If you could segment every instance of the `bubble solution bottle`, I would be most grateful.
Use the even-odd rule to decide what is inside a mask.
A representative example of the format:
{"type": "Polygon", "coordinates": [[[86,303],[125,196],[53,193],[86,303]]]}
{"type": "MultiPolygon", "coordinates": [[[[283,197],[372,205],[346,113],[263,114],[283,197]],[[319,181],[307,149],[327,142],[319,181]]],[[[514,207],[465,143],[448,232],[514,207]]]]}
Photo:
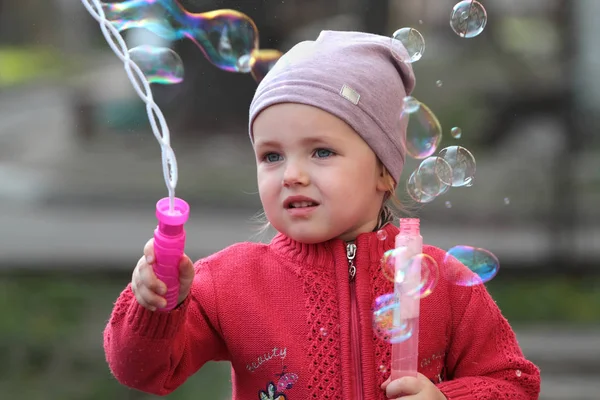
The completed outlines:
{"type": "Polygon", "coordinates": [[[179,264],[184,252],[186,237],[184,226],[189,217],[189,206],[183,199],[175,198],[173,210],[170,209],[170,198],[166,197],[158,201],[156,207],[156,216],[158,220],[158,225],[154,232],[154,243],[155,261],[153,269],[158,279],[165,283],[167,290],[165,297],[167,304],[162,310],[169,311],[176,307],[178,298],[179,288],[179,264]]]}
{"type": "Polygon", "coordinates": [[[417,377],[420,299],[415,289],[419,287],[421,282],[421,267],[419,257],[414,257],[422,253],[422,238],[420,234],[420,221],[416,218],[402,218],[400,222],[400,231],[395,240],[396,253],[395,260],[396,271],[395,275],[394,290],[395,297],[399,304],[393,315],[395,328],[401,331],[411,333],[404,336],[404,340],[396,342],[392,339],[391,370],[391,379],[395,380],[405,376],[417,377]]]}

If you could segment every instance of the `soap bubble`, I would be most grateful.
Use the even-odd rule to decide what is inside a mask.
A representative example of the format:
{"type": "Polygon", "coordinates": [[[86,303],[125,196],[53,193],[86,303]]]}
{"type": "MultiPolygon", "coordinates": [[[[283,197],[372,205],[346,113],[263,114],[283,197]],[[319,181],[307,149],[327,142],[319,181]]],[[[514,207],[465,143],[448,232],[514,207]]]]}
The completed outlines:
{"type": "Polygon", "coordinates": [[[161,37],[170,41],[174,41],[186,38],[196,44],[210,62],[221,69],[234,72],[250,72],[248,59],[258,47],[258,31],[254,22],[246,15],[238,11],[226,9],[212,11],[201,13],[192,13],[185,10],[181,4],[174,0],[131,0],[117,3],[101,3],[107,20],[119,31],[135,28],[144,28],[161,37]]]}
{"type": "Polygon", "coordinates": [[[446,201],[445,204],[446,208],[452,208],[452,205],[450,201],[446,201]]]}
{"type": "Polygon", "coordinates": [[[496,256],[486,249],[461,245],[450,248],[445,256],[443,269],[445,278],[449,281],[460,286],[472,286],[485,283],[489,281],[498,273],[499,267],[499,262],[496,256]],[[457,259],[462,265],[458,264],[457,259]]]}
{"type": "Polygon", "coordinates": [[[423,103],[419,101],[419,108],[412,113],[408,114],[409,119],[407,128],[406,139],[406,150],[408,155],[416,159],[423,159],[432,155],[437,149],[442,139],[442,128],[439,121],[433,112],[423,103]]]}
{"type": "Polygon", "coordinates": [[[416,170],[415,179],[415,183],[422,192],[428,195],[436,197],[446,192],[452,184],[453,180],[453,170],[447,161],[440,157],[430,156],[422,161],[416,170]]]}
{"type": "Polygon", "coordinates": [[[397,46],[397,41],[401,43],[408,54],[408,58],[405,56],[400,58],[407,63],[412,63],[418,61],[422,56],[425,49],[425,42],[423,37],[419,31],[413,28],[408,27],[399,29],[392,34],[392,51],[398,55],[405,53],[395,47],[397,46]]]}
{"type": "Polygon", "coordinates": [[[480,34],[484,29],[487,22],[487,14],[485,9],[482,4],[474,0],[463,0],[455,5],[452,11],[450,19],[450,25],[454,32],[461,37],[466,38],[472,38],[480,34]]]}
{"type": "Polygon", "coordinates": [[[461,128],[457,127],[453,127],[450,132],[452,137],[455,139],[459,139],[461,138],[462,132],[461,128]]]}
{"type": "Polygon", "coordinates": [[[421,104],[418,100],[411,96],[405,96],[403,100],[402,113],[405,114],[411,114],[417,112],[419,109],[421,104]]]}
{"type": "Polygon", "coordinates": [[[381,229],[382,230],[378,230],[376,234],[377,238],[381,241],[385,241],[387,238],[387,232],[385,230],[381,229]]]}
{"type": "Polygon", "coordinates": [[[474,157],[466,148],[459,146],[450,146],[443,149],[439,152],[439,157],[443,158],[450,166],[453,172],[452,185],[454,187],[468,186],[472,185],[476,170],[476,163],[474,157]]]}
{"type": "Polygon", "coordinates": [[[280,51],[267,49],[268,50],[258,50],[253,52],[250,58],[249,63],[249,67],[252,76],[258,84],[274,66],[282,56],[282,54],[280,51]]]}
{"type": "Polygon", "coordinates": [[[412,336],[414,324],[419,322],[416,318],[404,319],[400,317],[401,309],[399,299],[392,293],[377,297],[374,302],[373,309],[373,329],[376,336],[392,344],[404,342],[412,336]]]}
{"type": "Polygon", "coordinates": [[[409,195],[413,200],[419,203],[428,203],[434,200],[436,196],[425,194],[421,189],[416,182],[416,177],[417,169],[411,173],[409,178],[406,183],[406,188],[409,195]]]}
{"type": "Polygon", "coordinates": [[[176,52],[169,48],[157,47],[146,45],[142,45],[131,49],[128,51],[130,58],[141,70],[149,83],[166,84],[173,84],[183,82],[184,69],[182,60],[176,52]]]}
{"type": "Polygon", "coordinates": [[[443,81],[439,80],[436,81],[436,86],[438,87],[442,87],[443,85],[443,81]]]}
{"type": "Polygon", "coordinates": [[[415,298],[425,298],[431,294],[438,281],[439,273],[438,265],[432,257],[426,254],[418,254],[408,258],[402,256],[404,248],[395,248],[384,253],[381,262],[382,273],[389,281],[402,286],[402,291],[404,295],[415,298]]]}
{"type": "Polygon", "coordinates": [[[510,199],[507,197],[504,198],[504,203],[505,205],[509,205],[510,203],[510,199]]]}

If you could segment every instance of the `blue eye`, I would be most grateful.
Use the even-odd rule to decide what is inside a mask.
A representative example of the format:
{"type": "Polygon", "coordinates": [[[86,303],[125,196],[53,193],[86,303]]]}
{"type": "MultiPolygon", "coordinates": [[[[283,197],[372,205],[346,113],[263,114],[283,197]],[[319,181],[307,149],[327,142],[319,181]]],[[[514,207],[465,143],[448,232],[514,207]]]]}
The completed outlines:
{"type": "Polygon", "coordinates": [[[263,156],[263,160],[270,163],[280,161],[281,157],[279,154],[271,152],[272,153],[268,153],[263,156]]]}
{"type": "Polygon", "coordinates": [[[316,157],[321,158],[326,158],[331,156],[335,154],[330,150],[326,149],[317,149],[314,154],[315,154],[316,157]]]}

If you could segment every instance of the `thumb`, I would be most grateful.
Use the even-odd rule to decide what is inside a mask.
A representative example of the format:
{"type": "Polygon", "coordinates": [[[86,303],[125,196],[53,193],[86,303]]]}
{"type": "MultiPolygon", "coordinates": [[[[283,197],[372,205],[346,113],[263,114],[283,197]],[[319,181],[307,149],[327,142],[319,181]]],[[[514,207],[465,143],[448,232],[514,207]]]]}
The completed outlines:
{"type": "Polygon", "coordinates": [[[191,285],[195,275],[193,263],[188,256],[184,254],[181,259],[179,266],[179,280],[181,285],[186,286],[191,285]]]}
{"type": "Polygon", "coordinates": [[[180,287],[179,289],[178,304],[184,301],[189,293],[195,274],[193,263],[189,257],[184,254],[181,259],[179,266],[179,283],[180,287]]]}
{"type": "Polygon", "coordinates": [[[381,388],[382,389],[385,391],[387,387],[391,381],[391,377],[389,377],[382,383],[381,388]]]}

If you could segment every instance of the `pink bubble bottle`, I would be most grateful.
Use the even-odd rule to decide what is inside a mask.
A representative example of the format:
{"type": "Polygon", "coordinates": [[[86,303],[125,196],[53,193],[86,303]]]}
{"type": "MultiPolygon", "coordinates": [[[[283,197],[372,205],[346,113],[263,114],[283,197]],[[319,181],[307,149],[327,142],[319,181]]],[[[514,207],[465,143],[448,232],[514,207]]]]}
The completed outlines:
{"type": "Polygon", "coordinates": [[[420,234],[420,220],[416,218],[402,218],[400,222],[400,231],[395,240],[395,246],[398,252],[395,258],[396,272],[395,276],[399,276],[398,272],[399,268],[404,268],[408,262],[411,262],[411,268],[403,271],[403,280],[394,282],[394,296],[399,303],[394,313],[394,324],[399,325],[406,324],[410,329],[410,335],[407,339],[397,343],[392,342],[391,367],[391,379],[395,380],[405,376],[417,377],[418,355],[419,318],[420,310],[420,298],[411,293],[421,280],[421,263],[408,261],[422,253],[423,240],[420,234]]]}
{"type": "Polygon", "coordinates": [[[166,197],[158,201],[156,207],[156,216],[158,220],[158,225],[154,232],[154,240],[155,262],[153,268],[158,279],[165,283],[167,290],[165,297],[167,304],[162,310],[169,311],[176,307],[179,293],[179,265],[184,252],[186,237],[184,225],[188,221],[190,208],[188,204],[183,200],[178,198],[174,198],[174,206],[172,211],[170,205],[170,198],[166,197]]]}

